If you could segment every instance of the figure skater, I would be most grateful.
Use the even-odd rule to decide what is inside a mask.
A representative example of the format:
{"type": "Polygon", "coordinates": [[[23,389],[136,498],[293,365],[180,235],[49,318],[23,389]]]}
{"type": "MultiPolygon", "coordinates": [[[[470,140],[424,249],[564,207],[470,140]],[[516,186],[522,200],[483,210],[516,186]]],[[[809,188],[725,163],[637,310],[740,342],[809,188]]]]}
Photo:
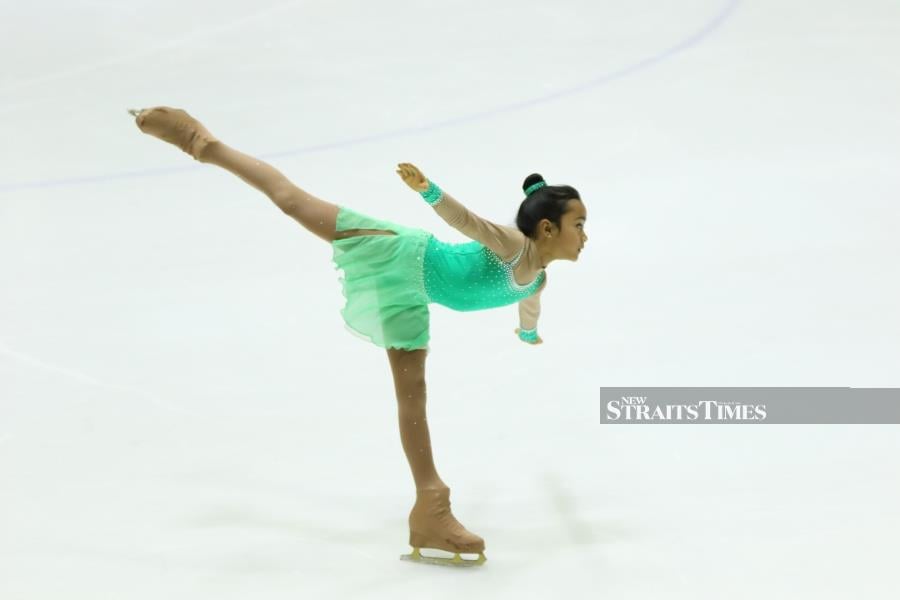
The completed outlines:
{"type": "Polygon", "coordinates": [[[429,232],[366,216],[349,208],[324,201],[296,186],[274,167],[223,144],[186,111],[165,107],[131,111],[140,130],[177,146],[197,160],[224,168],[264,193],[282,211],[331,245],[336,268],[343,270],[342,286],[346,301],[341,313],[348,329],[387,351],[398,404],[400,436],[416,487],[416,500],[409,516],[409,542],[414,551],[402,558],[445,564],[463,565],[484,563],[484,541],[457,521],[450,510],[449,491],[434,465],[426,413],[425,362],[429,338],[429,303],[434,302],[459,311],[478,310],[518,303],[520,327],[514,330],[519,339],[530,344],[543,343],[537,332],[541,292],[546,288],[546,266],[555,259],[576,261],[587,239],[584,229],[586,210],[577,191],[569,186],[548,186],[539,174],[529,175],[523,185],[525,196],[519,208],[515,228],[498,225],[477,216],[427,178],[412,163],[399,163],[396,172],[410,188],[420,193],[440,217],[473,241],[456,245],[439,241],[429,232]],[[439,549],[455,554],[450,560],[420,554],[423,548],[439,549]],[[459,554],[478,554],[478,559],[463,559],[459,554]]]}

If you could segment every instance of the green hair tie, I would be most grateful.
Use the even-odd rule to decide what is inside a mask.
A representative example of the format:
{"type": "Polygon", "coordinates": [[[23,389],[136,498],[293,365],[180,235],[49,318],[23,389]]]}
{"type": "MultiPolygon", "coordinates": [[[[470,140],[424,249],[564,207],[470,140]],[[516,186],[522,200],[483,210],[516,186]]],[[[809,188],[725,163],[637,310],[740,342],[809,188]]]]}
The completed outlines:
{"type": "Polygon", "coordinates": [[[540,181],[526,188],[525,192],[526,196],[528,196],[533,192],[545,186],[546,186],[546,182],[542,181],[540,181]]]}

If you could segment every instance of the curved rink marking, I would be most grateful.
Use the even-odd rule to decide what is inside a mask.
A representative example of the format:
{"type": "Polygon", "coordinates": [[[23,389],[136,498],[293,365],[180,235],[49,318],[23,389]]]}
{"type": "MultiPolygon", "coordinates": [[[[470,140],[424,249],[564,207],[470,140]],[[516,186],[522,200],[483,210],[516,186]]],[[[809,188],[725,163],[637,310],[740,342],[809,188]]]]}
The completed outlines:
{"type": "MultiPolygon", "coordinates": [[[[257,155],[265,160],[274,158],[307,154],[377,142],[466,124],[516,112],[590,91],[648,69],[677,55],[701,43],[722,26],[735,12],[741,0],[725,0],[715,15],[696,31],[676,44],[656,54],[614,71],[599,75],[583,83],[543,95],[452,118],[412,127],[403,128],[327,143],[257,155]]],[[[152,177],[196,170],[201,165],[190,165],[181,167],[164,167],[72,178],[41,180],[27,182],[0,184],[0,192],[12,192],[21,190],[71,186],[145,177],[152,177]]]]}

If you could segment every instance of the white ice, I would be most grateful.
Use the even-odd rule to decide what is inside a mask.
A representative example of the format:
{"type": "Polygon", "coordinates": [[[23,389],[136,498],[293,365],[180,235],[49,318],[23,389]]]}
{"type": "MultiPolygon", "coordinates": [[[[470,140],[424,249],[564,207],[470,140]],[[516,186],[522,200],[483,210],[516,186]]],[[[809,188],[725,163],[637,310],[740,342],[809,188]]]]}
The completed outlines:
{"type": "Polygon", "coordinates": [[[724,0],[363,2],[6,0],[0,17],[0,599],[535,598],[897,598],[900,445],[897,426],[615,426],[599,424],[601,386],[899,386],[900,5],[892,1],[724,0]],[[454,513],[488,543],[483,569],[453,570],[402,562],[414,489],[399,441],[392,382],[385,352],[346,333],[339,314],[342,299],[329,248],[237,178],[139,133],[125,109],[159,104],[185,107],[231,145],[269,160],[302,187],[333,202],[464,242],[392,172],[397,162],[411,161],[477,213],[511,224],[529,172],[578,187],[587,205],[589,242],[578,263],[552,263],[539,328],[545,344],[533,348],[515,339],[516,307],[464,314],[433,306],[428,374],[429,416],[439,472],[451,486],[454,513]]]}

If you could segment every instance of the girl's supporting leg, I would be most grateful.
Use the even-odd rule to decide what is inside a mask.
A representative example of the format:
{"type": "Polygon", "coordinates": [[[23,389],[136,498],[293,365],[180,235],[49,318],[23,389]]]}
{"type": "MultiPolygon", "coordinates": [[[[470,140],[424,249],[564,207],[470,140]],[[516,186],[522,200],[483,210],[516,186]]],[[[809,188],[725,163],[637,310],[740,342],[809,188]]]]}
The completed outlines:
{"type": "Polygon", "coordinates": [[[398,412],[401,440],[417,489],[434,489],[447,487],[438,474],[434,464],[426,412],[425,364],[427,349],[409,351],[389,348],[387,351],[392,371],[398,405],[398,412]]]}
{"type": "Polygon", "coordinates": [[[389,348],[388,355],[393,374],[398,405],[400,431],[402,444],[411,469],[416,486],[416,501],[409,515],[410,545],[416,548],[436,548],[452,552],[469,553],[482,553],[485,547],[483,539],[467,530],[453,515],[450,509],[449,489],[437,473],[433,459],[425,406],[426,402],[425,367],[426,349],[409,351],[389,348]]]}

